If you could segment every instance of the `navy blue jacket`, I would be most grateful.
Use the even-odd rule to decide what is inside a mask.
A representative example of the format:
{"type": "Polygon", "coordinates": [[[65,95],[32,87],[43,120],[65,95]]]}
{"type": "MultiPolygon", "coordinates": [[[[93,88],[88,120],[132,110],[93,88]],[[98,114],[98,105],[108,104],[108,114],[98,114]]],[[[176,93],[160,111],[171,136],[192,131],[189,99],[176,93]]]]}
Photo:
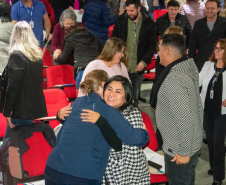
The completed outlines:
{"type": "Polygon", "coordinates": [[[113,25],[115,23],[117,16],[117,15],[113,17],[110,16],[110,7],[108,3],[104,1],[98,0],[89,0],[85,6],[84,11],[82,22],[83,22],[84,26],[88,28],[92,34],[96,36],[104,45],[107,40],[108,40],[109,36],[109,26],[113,25]]]}
{"type": "Polygon", "coordinates": [[[52,151],[49,156],[47,161],[47,165],[52,168],[56,170],[73,176],[90,179],[102,180],[105,172],[109,157],[110,147],[102,135],[100,130],[97,125],[90,123],[82,122],[80,115],[83,109],[89,109],[98,112],[107,120],[110,125],[115,131],[117,135],[122,141],[125,145],[135,145],[139,147],[143,146],[148,142],[149,138],[148,132],[143,129],[134,129],[132,125],[123,117],[119,111],[114,108],[109,106],[102,100],[100,96],[95,93],[93,93],[86,96],[82,97],[75,100],[72,105],[72,112],[66,119],[57,137],[57,142],[56,146],[52,151]]]}

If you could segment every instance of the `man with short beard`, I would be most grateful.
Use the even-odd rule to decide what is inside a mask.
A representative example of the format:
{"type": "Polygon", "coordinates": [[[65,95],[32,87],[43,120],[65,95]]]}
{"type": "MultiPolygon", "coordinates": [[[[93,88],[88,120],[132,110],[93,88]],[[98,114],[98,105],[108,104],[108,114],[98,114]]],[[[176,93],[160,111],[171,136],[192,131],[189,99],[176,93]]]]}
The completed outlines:
{"type": "Polygon", "coordinates": [[[154,22],[146,12],[141,9],[141,4],[140,0],[127,0],[125,4],[126,8],[126,12],[119,16],[116,21],[113,30],[112,37],[116,37],[121,39],[127,43],[128,50],[129,54],[129,60],[127,68],[131,82],[132,82],[134,94],[134,105],[138,106],[139,95],[141,84],[143,80],[143,75],[145,68],[150,62],[155,50],[157,42],[155,29],[154,22]]]}
{"type": "Polygon", "coordinates": [[[226,38],[226,19],[222,17],[219,16],[218,13],[220,9],[220,1],[218,0],[208,0],[206,3],[206,17],[198,20],[195,23],[190,40],[189,47],[189,58],[193,58],[195,61],[199,71],[201,71],[202,68],[205,62],[209,60],[210,59],[208,59],[213,51],[215,42],[219,39],[222,38],[226,38]]]}

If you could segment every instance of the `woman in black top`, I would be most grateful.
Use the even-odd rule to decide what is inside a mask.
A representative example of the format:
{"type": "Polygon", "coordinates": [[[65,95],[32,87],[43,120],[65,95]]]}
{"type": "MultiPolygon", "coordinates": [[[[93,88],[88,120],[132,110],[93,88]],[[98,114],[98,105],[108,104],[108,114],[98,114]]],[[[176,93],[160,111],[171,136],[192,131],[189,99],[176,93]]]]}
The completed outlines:
{"type": "Polygon", "coordinates": [[[5,92],[2,92],[2,96],[5,95],[4,101],[0,103],[4,103],[3,108],[3,115],[6,117],[8,126],[7,127],[6,133],[15,126],[31,124],[33,123],[33,119],[35,119],[47,116],[47,112],[45,100],[42,87],[42,73],[43,69],[42,56],[42,52],[38,46],[38,42],[33,33],[28,23],[24,21],[21,21],[16,24],[13,30],[10,42],[10,46],[9,50],[10,56],[8,63],[3,74],[4,79],[1,86],[5,83],[5,92]]]}
{"type": "Polygon", "coordinates": [[[209,155],[210,167],[211,168],[208,172],[209,175],[213,175],[213,185],[220,185],[222,181],[225,177],[225,151],[224,142],[226,131],[226,83],[225,85],[226,77],[226,54],[225,50],[226,46],[226,39],[219,39],[215,45],[214,51],[209,59],[210,61],[206,61],[200,73],[199,78],[200,88],[202,85],[201,97],[203,102],[204,112],[204,129],[206,133],[206,137],[208,142],[209,155]]]}
{"type": "Polygon", "coordinates": [[[81,81],[85,67],[92,61],[96,59],[100,54],[103,48],[103,44],[92,34],[86,28],[82,27],[71,26],[67,31],[65,37],[63,44],[63,50],[61,54],[57,57],[55,61],[60,64],[66,64],[72,56],[74,59],[74,77],[76,80],[76,91],[79,87],[79,85],[81,81]]]}

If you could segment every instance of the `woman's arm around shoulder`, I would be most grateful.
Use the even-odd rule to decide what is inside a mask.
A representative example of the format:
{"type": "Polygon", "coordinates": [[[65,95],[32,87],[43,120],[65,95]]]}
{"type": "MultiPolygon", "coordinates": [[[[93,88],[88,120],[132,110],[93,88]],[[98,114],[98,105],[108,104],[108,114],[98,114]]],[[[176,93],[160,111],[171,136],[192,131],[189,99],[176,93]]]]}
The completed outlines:
{"type": "Polygon", "coordinates": [[[113,108],[111,108],[107,111],[109,111],[108,115],[107,120],[110,125],[115,131],[117,135],[122,142],[127,145],[134,145],[140,147],[144,146],[149,140],[149,135],[147,131],[143,129],[137,129],[132,126],[129,122],[129,121],[125,119],[119,111],[113,108]]]}

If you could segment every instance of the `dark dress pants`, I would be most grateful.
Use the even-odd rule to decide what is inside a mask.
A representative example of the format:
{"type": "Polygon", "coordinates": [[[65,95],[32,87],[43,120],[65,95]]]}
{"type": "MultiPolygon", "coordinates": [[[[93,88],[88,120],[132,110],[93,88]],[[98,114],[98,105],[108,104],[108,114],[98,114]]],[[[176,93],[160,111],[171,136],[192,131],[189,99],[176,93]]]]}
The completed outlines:
{"type": "Polygon", "coordinates": [[[206,135],[207,140],[208,142],[209,156],[210,168],[214,170],[213,176],[214,180],[218,181],[222,181],[225,177],[225,147],[224,142],[226,131],[226,115],[214,115],[204,111],[204,128],[206,135]]]}
{"type": "Polygon", "coordinates": [[[164,155],[165,157],[165,173],[167,177],[169,185],[194,185],[195,177],[195,167],[197,164],[200,151],[199,151],[194,154],[194,155],[190,157],[190,161],[184,165],[176,164],[176,162],[172,162],[170,161],[174,158],[166,154],[164,155]]]}
{"type": "Polygon", "coordinates": [[[48,166],[46,166],[44,174],[45,180],[45,185],[101,185],[101,180],[88,179],[74,176],[59,172],[53,169],[48,166]]]}
{"type": "Polygon", "coordinates": [[[133,73],[129,73],[129,76],[132,83],[134,96],[134,105],[137,106],[138,106],[139,102],[139,96],[141,85],[143,81],[143,74],[133,73]]]}

